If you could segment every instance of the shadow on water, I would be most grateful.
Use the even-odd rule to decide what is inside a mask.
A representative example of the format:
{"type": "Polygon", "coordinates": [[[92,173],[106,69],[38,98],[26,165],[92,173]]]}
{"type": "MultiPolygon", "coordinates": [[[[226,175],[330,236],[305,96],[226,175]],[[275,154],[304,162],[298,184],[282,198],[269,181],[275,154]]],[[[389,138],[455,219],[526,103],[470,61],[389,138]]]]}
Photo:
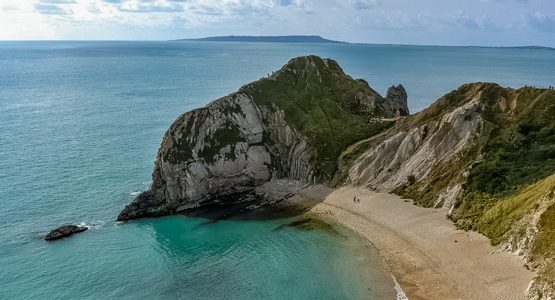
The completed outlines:
{"type": "Polygon", "coordinates": [[[292,218],[303,214],[309,211],[316,205],[322,202],[333,190],[331,189],[323,189],[312,193],[309,191],[302,195],[298,195],[290,193],[284,194],[276,200],[271,200],[264,196],[258,195],[251,193],[240,195],[234,195],[210,200],[210,203],[204,203],[201,207],[179,212],[179,214],[189,217],[202,218],[207,220],[200,225],[208,225],[216,223],[223,220],[250,221],[257,221],[292,218]]]}
{"type": "Polygon", "coordinates": [[[138,220],[136,224],[139,228],[143,227],[151,232],[156,244],[152,245],[169,257],[176,256],[181,256],[184,252],[189,253],[197,247],[203,247],[214,249],[221,247],[225,250],[234,247],[238,241],[249,240],[249,236],[268,237],[268,234],[282,232],[287,235],[286,231],[297,230],[305,232],[316,231],[333,236],[346,238],[347,236],[330,224],[318,219],[306,217],[302,215],[310,210],[322,200],[331,193],[332,189],[323,191],[319,190],[317,195],[298,195],[288,194],[284,198],[270,202],[265,198],[251,195],[218,200],[200,207],[187,210],[171,216],[138,220]],[[258,223],[254,226],[249,224],[258,223]]]}
{"type": "Polygon", "coordinates": [[[273,231],[283,230],[290,229],[294,229],[306,231],[311,231],[320,230],[326,232],[330,234],[339,236],[346,237],[338,231],[330,224],[324,221],[318,219],[312,218],[303,218],[299,220],[295,220],[285,224],[280,225],[272,230],[273,231]]]}

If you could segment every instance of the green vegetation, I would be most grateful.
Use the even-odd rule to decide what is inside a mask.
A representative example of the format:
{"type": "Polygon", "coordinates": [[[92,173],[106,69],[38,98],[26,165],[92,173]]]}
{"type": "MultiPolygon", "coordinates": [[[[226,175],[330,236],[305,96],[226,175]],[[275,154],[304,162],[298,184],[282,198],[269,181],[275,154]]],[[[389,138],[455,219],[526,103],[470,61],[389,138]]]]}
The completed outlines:
{"type": "MultiPolygon", "coordinates": [[[[541,263],[542,259],[545,259],[544,265],[540,272],[539,271],[540,280],[544,281],[550,286],[555,287],[555,204],[552,204],[542,215],[539,224],[539,231],[532,249],[532,254],[531,258],[533,262],[541,263]]],[[[551,192],[551,196],[553,199],[553,189],[551,192]]]]}
{"type": "MultiPolygon", "coordinates": [[[[488,93],[482,95],[485,103],[485,109],[482,115],[487,121],[485,133],[477,147],[484,156],[471,170],[465,188],[465,194],[461,203],[455,210],[453,217],[462,228],[481,231],[481,221],[486,211],[502,199],[513,195],[521,189],[555,173],[555,92],[544,90],[527,88],[521,89],[513,93],[499,87],[488,93]],[[513,110],[499,111],[495,101],[503,96],[508,101],[514,99],[517,104],[513,110]]],[[[499,235],[505,232],[508,227],[499,227],[496,232],[484,231],[494,242],[498,241],[499,235]]]]}
{"type": "Polygon", "coordinates": [[[442,118],[444,114],[458,107],[467,102],[480,90],[494,88],[502,88],[493,83],[475,83],[473,84],[466,84],[455,90],[447,94],[438,100],[429,107],[422,111],[406,119],[402,126],[403,129],[407,129],[417,127],[431,121],[442,118]]]}
{"type": "Polygon", "coordinates": [[[387,126],[380,122],[371,120],[375,116],[384,116],[384,110],[380,105],[384,100],[379,94],[371,89],[364,81],[354,80],[343,72],[336,62],[329,60],[325,61],[315,56],[294,59],[272,77],[262,79],[252,84],[243,87],[240,91],[252,95],[255,102],[266,107],[283,110],[287,122],[303,135],[307,137],[310,145],[315,151],[315,163],[318,177],[323,180],[330,180],[337,167],[337,158],[346,147],[357,141],[380,132],[387,126]],[[371,109],[366,103],[363,97],[370,97],[376,99],[377,108],[371,109]]]}
{"type": "Polygon", "coordinates": [[[227,123],[222,127],[218,129],[211,135],[207,135],[205,140],[204,147],[199,153],[199,157],[201,157],[205,162],[210,163],[214,163],[216,159],[216,155],[220,154],[220,149],[226,146],[231,146],[230,152],[226,153],[226,159],[231,160],[235,159],[235,146],[238,142],[244,141],[239,130],[236,125],[232,124],[231,122],[227,121],[227,123]]]}
{"type": "Polygon", "coordinates": [[[538,232],[531,245],[531,250],[528,260],[531,265],[540,269],[539,273],[540,279],[555,287],[555,203],[555,174],[544,179],[523,189],[511,196],[500,198],[485,194],[480,197],[475,194],[472,200],[482,204],[479,206],[471,206],[472,212],[476,217],[476,221],[467,223],[474,229],[489,237],[493,244],[499,244],[508,238],[508,233],[520,240],[524,240],[527,230],[531,225],[531,218],[522,219],[536,213],[541,214],[537,226],[538,232]]]}
{"type": "Polygon", "coordinates": [[[537,210],[540,206],[541,202],[552,193],[555,186],[555,175],[543,180],[535,184],[528,186],[517,193],[508,197],[499,199],[492,197],[488,197],[492,205],[486,205],[485,209],[476,223],[476,229],[490,238],[493,244],[497,244],[501,242],[504,234],[510,230],[515,223],[526,215],[537,210]]]}
{"type": "Polygon", "coordinates": [[[539,270],[539,280],[547,284],[555,289],[555,204],[553,203],[555,191],[555,91],[542,89],[524,88],[517,90],[503,88],[495,84],[480,83],[465,85],[445,96],[429,108],[414,116],[407,118],[400,126],[403,131],[440,118],[453,109],[473,100],[479,101],[479,112],[484,121],[481,134],[474,139],[469,147],[457,157],[434,167],[425,182],[418,182],[409,177],[406,183],[398,187],[395,192],[424,206],[431,206],[437,199],[439,193],[456,183],[463,183],[463,191],[451,217],[461,229],[477,231],[489,237],[493,244],[498,244],[513,238],[523,241],[528,239],[533,214],[539,214],[538,232],[531,245],[531,252],[528,257],[529,263],[539,270]]]}
{"type": "Polygon", "coordinates": [[[376,143],[375,141],[371,140],[369,140],[358,145],[348,153],[347,153],[342,157],[343,161],[342,162],[344,166],[349,165],[355,161],[361,155],[367,151],[370,147],[376,143]]]}

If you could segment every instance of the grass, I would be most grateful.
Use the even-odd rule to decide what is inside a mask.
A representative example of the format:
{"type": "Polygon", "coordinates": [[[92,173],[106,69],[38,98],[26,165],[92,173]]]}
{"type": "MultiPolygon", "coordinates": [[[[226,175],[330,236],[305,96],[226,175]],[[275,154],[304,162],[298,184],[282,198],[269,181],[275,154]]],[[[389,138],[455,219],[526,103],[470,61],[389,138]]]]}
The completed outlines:
{"type": "MultiPolygon", "coordinates": [[[[513,195],[501,199],[491,198],[492,201],[496,201],[489,207],[487,207],[477,221],[474,229],[482,233],[490,238],[493,244],[497,244],[503,241],[504,236],[512,227],[512,226],[524,216],[533,212],[540,207],[540,202],[553,193],[553,189],[555,189],[555,174],[549,177],[525,188],[513,195]]],[[[553,222],[553,229],[555,229],[555,222],[553,222]]]]}
{"type": "Polygon", "coordinates": [[[337,168],[337,158],[346,147],[357,141],[382,131],[387,126],[380,122],[372,121],[374,116],[384,116],[384,110],[380,105],[385,101],[379,94],[370,88],[366,82],[359,80],[354,80],[343,72],[336,62],[328,60],[327,64],[320,58],[312,56],[303,61],[303,58],[293,60],[284,68],[271,78],[262,79],[252,84],[243,87],[240,91],[251,95],[256,103],[272,108],[283,110],[286,122],[308,139],[309,145],[315,150],[313,163],[316,167],[317,177],[322,181],[327,181],[331,179],[337,168]],[[372,108],[365,104],[363,97],[375,98],[377,107],[372,108]]]}
{"type": "MultiPolygon", "coordinates": [[[[485,109],[482,114],[486,120],[488,128],[475,149],[478,153],[482,153],[483,158],[471,168],[465,188],[465,193],[459,206],[454,210],[453,219],[465,229],[476,229],[483,232],[495,241],[504,232],[510,227],[502,224],[494,231],[482,230],[484,213],[492,207],[510,209],[506,207],[496,207],[496,203],[519,192],[524,188],[555,173],[555,92],[537,89],[524,88],[517,91],[515,95],[510,95],[510,91],[498,88],[489,94],[484,95],[485,109]],[[511,96],[516,97],[517,107],[509,112],[499,112],[493,100],[505,97],[509,100],[511,96]]],[[[502,215],[512,221],[514,215],[502,215]]]]}
{"type": "MultiPolygon", "coordinates": [[[[552,204],[541,216],[539,224],[539,231],[532,249],[532,253],[531,257],[532,261],[541,263],[544,260],[544,265],[540,272],[539,271],[540,280],[545,281],[550,287],[555,287],[555,204],[552,204]]],[[[553,191],[551,196],[553,197],[553,191]]]]}

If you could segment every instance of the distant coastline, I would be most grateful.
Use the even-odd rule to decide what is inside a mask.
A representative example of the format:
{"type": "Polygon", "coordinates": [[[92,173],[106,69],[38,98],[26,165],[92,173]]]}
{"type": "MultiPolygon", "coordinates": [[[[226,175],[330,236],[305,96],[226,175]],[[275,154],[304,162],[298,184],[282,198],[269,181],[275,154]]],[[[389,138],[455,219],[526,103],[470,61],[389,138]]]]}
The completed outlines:
{"type": "Polygon", "coordinates": [[[344,42],[326,39],[320,36],[316,35],[298,35],[276,36],[237,36],[231,35],[229,36],[218,36],[201,38],[185,39],[178,39],[172,41],[196,41],[219,42],[256,42],[279,43],[318,43],[341,44],[349,44],[344,42]]]}
{"type": "Polygon", "coordinates": [[[214,36],[199,38],[189,38],[170,40],[176,42],[235,42],[256,43],[260,42],[271,43],[289,43],[338,44],[367,45],[401,46],[413,46],[436,47],[450,47],[473,48],[483,48],[506,49],[539,50],[555,50],[555,48],[546,46],[527,45],[525,46],[490,46],[468,45],[424,45],[406,44],[384,43],[349,42],[332,40],[324,38],[318,35],[296,35],[274,36],[241,36],[230,35],[226,36],[214,36]]]}

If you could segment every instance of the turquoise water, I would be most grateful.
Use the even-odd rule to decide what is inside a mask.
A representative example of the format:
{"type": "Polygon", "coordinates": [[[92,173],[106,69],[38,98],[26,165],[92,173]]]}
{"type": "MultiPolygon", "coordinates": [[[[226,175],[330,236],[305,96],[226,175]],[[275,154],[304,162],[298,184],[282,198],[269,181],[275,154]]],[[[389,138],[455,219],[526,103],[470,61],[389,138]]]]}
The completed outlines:
{"type": "Polygon", "coordinates": [[[374,264],[371,260],[352,238],[323,231],[272,230],[289,220],[205,223],[203,219],[191,219],[178,216],[120,224],[113,222],[120,209],[132,200],[134,193],[148,188],[155,155],[164,131],[180,113],[201,106],[277,69],[293,56],[315,54],[336,59],[350,75],[366,79],[377,91],[384,93],[388,85],[402,83],[408,89],[410,108],[414,111],[424,108],[441,95],[466,82],[492,81],[511,86],[533,85],[544,86],[555,85],[555,51],[538,50],[367,45],[331,45],[145,42],[0,42],[0,298],[151,298],[218,299],[345,299],[381,298],[387,293],[382,272],[361,267],[374,264]],[[92,226],[91,230],[70,239],[50,244],[39,239],[46,231],[62,223],[82,223],[92,226]]]}

